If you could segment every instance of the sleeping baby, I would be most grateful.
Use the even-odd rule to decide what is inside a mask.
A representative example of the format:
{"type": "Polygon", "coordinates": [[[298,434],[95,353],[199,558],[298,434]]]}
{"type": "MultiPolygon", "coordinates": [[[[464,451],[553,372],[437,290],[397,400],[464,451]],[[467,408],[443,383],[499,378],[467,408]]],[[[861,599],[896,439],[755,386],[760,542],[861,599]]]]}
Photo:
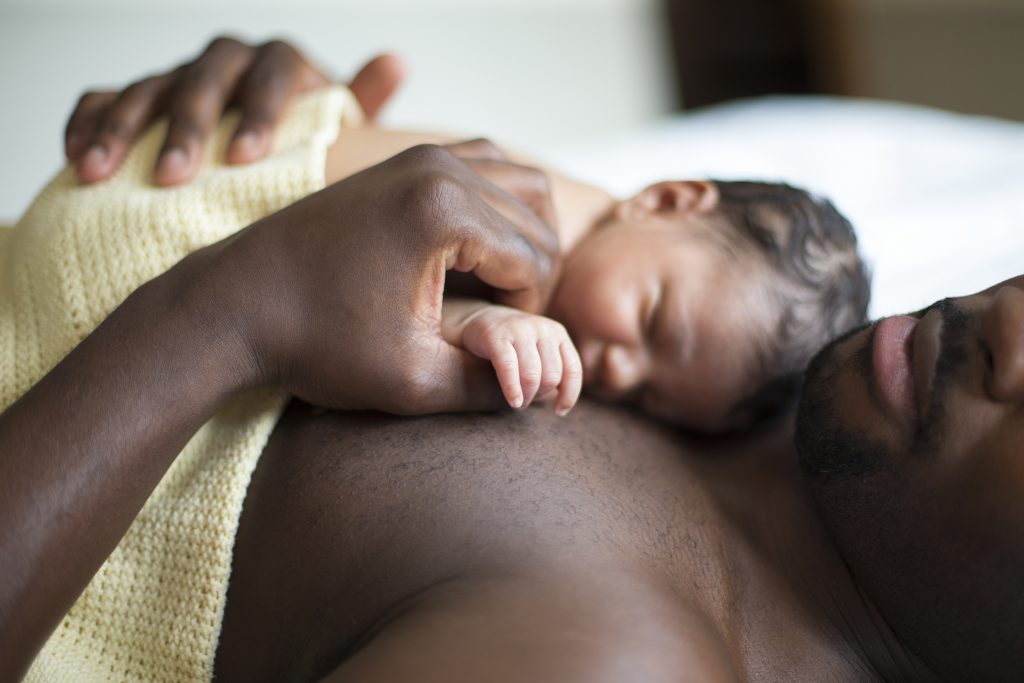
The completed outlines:
{"type": "Polygon", "coordinates": [[[849,223],[828,203],[791,187],[761,183],[677,181],[654,184],[626,201],[614,203],[564,255],[563,270],[545,319],[484,302],[460,301],[444,304],[445,338],[492,362],[508,402],[515,407],[530,402],[523,390],[523,357],[539,356],[544,373],[562,368],[562,383],[555,398],[556,411],[565,413],[575,401],[575,387],[565,371],[574,363],[572,345],[580,352],[586,389],[599,397],[633,403],[652,415],[688,429],[712,432],[742,429],[770,416],[795,396],[804,364],[827,340],[864,320],[869,289],[849,223]],[[565,337],[551,319],[564,324],[569,336],[565,337]]]}

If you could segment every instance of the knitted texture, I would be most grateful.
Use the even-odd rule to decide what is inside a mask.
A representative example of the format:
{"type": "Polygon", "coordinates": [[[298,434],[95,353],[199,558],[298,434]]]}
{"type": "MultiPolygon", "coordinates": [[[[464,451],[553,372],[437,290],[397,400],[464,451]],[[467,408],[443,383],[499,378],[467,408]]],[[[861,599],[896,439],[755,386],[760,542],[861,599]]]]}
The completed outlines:
{"type": "MultiPolygon", "coordinates": [[[[63,358],[138,286],[168,269],[190,252],[215,241],[323,187],[326,150],[337,136],[342,115],[360,115],[348,90],[333,88],[310,94],[296,103],[275,135],[274,151],[265,162],[229,167],[220,161],[238,117],[226,117],[209,143],[198,179],[180,188],[155,188],[149,180],[167,123],[154,125],[136,145],[114,178],[94,186],[81,186],[67,168],[44,189],[14,228],[0,230],[0,408],[6,408],[63,358]]],[[[26,679],[31,682],[152,681],[210,681],[226,596],[233,543],[248,482],[285,399],[266,391],[239,397],[199,430],[170,468],[125,535],[36,658],[26,679]]]]}

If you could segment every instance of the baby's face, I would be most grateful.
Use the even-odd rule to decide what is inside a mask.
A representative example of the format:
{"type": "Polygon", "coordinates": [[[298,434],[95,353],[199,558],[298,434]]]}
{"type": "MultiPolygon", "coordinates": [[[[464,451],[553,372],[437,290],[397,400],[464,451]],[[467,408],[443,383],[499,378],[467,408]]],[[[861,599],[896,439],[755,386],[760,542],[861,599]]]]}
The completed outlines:
{"type": "Polygon", "coordinates": [[[632,222],[616,217],[584,238],[566,258],[563,274],[550,309],[551,315],[565,324],[580,352],[584,368],[584,385],[591,393],[607,399],[635,402],[650,414],[682,426],[703,431],[719,431],[730,427],[728,419],[734,406],[756,388],[762,372],[760,354],[773,327],[774,307],[758,282],[770,278],[767,266],[746,250],[738,249],[733,257],[710,242],[704,230],[716,229],[711,217],[692,218],[683,225],[670,220],[632,222]]]}

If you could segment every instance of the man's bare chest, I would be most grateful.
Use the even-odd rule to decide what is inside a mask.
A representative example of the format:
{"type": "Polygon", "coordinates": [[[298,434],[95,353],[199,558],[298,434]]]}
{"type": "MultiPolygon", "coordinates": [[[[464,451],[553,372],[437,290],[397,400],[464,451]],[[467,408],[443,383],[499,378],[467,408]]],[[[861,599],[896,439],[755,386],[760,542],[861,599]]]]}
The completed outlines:
{"type": "Polygon", "coordinates": [[[642,601],[641,593],[667,591],[679,601],[680,610],[692,611],[717,590],[721,562],[718,520],[714,505],[680,452],[677,436],[610,408],[585,405],[566,421],[536,410],[520,414],[394,418],[372,414],[322,414],[295,403],[281,420],[264,454],[249,491],[239,533],[217,669],[281,680],[324,674],[361,647],[396,614],[428,596],[466,582],[563,574],[580,586],[616,574],[635,582],[636,594],[626,602],[642,601]],[[242,660],[253,669],[239,671],[242,660]]]}

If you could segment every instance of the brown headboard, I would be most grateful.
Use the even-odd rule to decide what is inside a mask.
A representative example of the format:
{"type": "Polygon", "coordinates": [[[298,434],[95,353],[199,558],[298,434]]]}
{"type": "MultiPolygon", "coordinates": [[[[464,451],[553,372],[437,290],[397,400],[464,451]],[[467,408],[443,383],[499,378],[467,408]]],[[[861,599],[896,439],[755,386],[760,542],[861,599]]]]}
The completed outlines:
{"type": "Polygon", "coordinates": [[[822,91],[812,67],[811,42],[806,30],[809,23],[803,0],[664,0],[673,48],[681,108],[689,109],[743,97],[777,93],[813,93],[822,91]]]}

